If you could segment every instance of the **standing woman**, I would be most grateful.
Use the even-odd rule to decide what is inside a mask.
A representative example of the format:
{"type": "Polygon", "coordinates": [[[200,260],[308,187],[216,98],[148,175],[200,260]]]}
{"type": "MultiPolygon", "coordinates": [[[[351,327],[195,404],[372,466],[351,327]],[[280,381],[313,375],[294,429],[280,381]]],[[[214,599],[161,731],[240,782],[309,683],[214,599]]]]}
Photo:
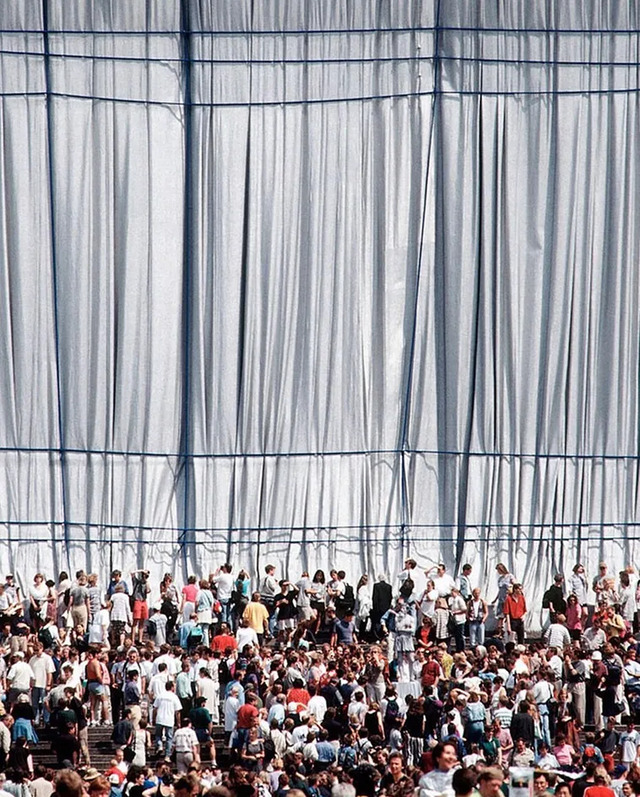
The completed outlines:
{"type": "Polygon", "coordinates": [[[358,582],[356,592],[356,618],[358,639],[361,639],[366,630],[370,619],[370,615],[372,608],[372,600],[368,577],[368,574],[363,574],[358,582]]]}
{"type": "Polygon", "coordinates": [[[522,585],[515,583],[510,593],[508,593],[502,607],[502,612],[507,624],[507,631],[509,635],[514,634],[519,645],[524,644],[525,635],[524,632],[524,618],[527,610],[526,601],[522,591],[522,585]]]}
{"type": "Polygon", "coordinates": [[[470,691],[468,702],[462,713],[462,717],[464,724],[464,737],[469,746],[472,743],[480,743],[484,735],[487,718],[486,711],[483,703],[480,701],[478,692],[470,691]]]}
{"type": "Polygon", "coordinates": [[[504,619],[503,607],[510,588],[512,587],[516,580],[514,576],[509,572],[503,563],[496,564],[496,570],[498,574],[498,593],[494,601],[495,605],[495,616],[498,622],[498,635],[501,636],[502,634],[504,619]]]}
{"type": "Polygon", "coordinates": [[[434,629],[436,644],[446,643],[448,648],[450,637],[449,623],[450,613],[447,604],[446,599],[439,597],[436,601],[434,629]]]}
{"type": "Polygon", "coordinates": [[[569,631],[570,635],[573,640],[579,641],[582,635],[584,628],[583,623],[587,615],[587,609],[581,606],[575,594],[570,594],[567,599],[566,627],[569,631]]]}
{"type": "Polygon", "coordinates": [[[419,766],[424,749],[425,716],[424,711],[424,698],[422,697],[416,699],[412,699],[407,712],[403,730],[407,735],[407,743],[406,747],[407,763],[410,766],[419,766]]]}
{"type": "Polygon", "coordinates": [[[251,580],[249,574],[241,568],[235,581],[234,588],[235,592],[234,596],[234,610],[236,617],[236,626],[244,612],[244,610],[249,602],[251,597],[251,580]]]}
{"type": "Polygon", "coordinates": [[[196,577],[195,575],[189,575],[187,583],[182,589],[182,597],[180,609],[182,613],[182,622],[184,623],[188,622],[192,614],[194,613],[199,590],[196,577]]]}
{"type": "Polygon", "coordinates": [[[426,587],[419,600],[419,610],[422,617],[428,617],[432,623],[435,618],[436,602],[438,598],[438,594],[433,580],[429,579],[426,583],[426,587]]]}
{"type": "Polygon", "coordinates": [[[196,612],[198,616],[198,625],[202,628],[203,636],[203,643],[207,648],[209,645],[209,631],[210,627],[213,622],[213,607],[215,602],[213,594],[210,587],[210,583],[203,578],[199,583],[199,591],[196,602],[196,612]]]}
{"type": "Polygon", "coordinates": [[[38,572],[34,578],[34,582],[29,590],[30,612],[31,619],[36,632],[41,628],[45,621],[46,615],[46,607],[49,591],[44,581],[44,576],[38,572]]]}
{"type": "Polygon", "coordinates": [[[326,604],[326,596],[325,575],[323,570],[317,570],[313,577],[309,591],[311,594],[311,607],[316,613],[316,619],[314,633],[316,633],[324,619],[326,604]]]}
{"type": "Polygon", "coordinates": [[[488,614],[488,609],[486,601],[482,598],[480,589],[476,587],[472,591],[472,598],[468,605],[468,613],[469,631],[470,647],[474,648],[478,645],[484,645],[485,635],[485,625],[488,614]]]}
{"type": "Polygon", "coordinates": [[[46,580],[47,591],[46,622],[51,622],[55,625],[57,625],[58,613],[58,595],[56,589],[55,582],[52,580],[46,580]]]}
{"type": "Polygon", "coordinates": [[[180,596],[177,588],[170,573],[165,573],[160,585],[161,609],[161,613],[167,617],[167,638],[170,639],[175,627],[179,612],[180,596]]]}
{"type": "Polygon", "coordinates": [[[620,614],[623,618],[629,632],[632,633],[635,615],[637,610],[635,585],[632,586],[629,573],[625,570],[620,572],[619,577],[619,584],[620,586],[618,596],[620,610],[620,614]]]}

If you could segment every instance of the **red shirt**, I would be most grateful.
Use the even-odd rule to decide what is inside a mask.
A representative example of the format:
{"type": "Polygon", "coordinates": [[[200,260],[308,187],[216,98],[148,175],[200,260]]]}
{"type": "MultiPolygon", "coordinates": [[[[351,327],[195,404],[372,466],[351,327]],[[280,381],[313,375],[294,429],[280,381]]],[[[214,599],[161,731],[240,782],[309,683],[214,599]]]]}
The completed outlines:
{"type": "Polygon", "coordinates": [[[256,707],[250,704],[244,704],[239,709],[237,713],[237,728],[244,729],[249,729],[255,727],[258,719],[259,713],[256,707]]]}
{"type": "Polygon", "coordinates": [[[527,610],[526,607],[526,602],[523,595],[516,596],[512,594],[508,594],[505,600],[503,608],[503,613],[513,619],[521,619],[525,614],[527,610]]]}
{"type": "Polygon", "coordinates": [[[226,634],[220,634],[222,635],[215,636],[212,641],[210,646],[213,650],[220,651],[221,653],[230,648],[235,650],[237,647],[237,643],[234,637],[226,634]]]}
{"type": "Polygon", "coordinates": [[[433,660],[429,660],[423,666],[421,672],[421,686],[432,686],[436,683],[436,679],[441,675],[441,669],[439,664],[433,660]]]}
{"type": "Polygon", "coordinates": [[[295,702],[304,704],[305,706],[308,705],[310,698],[309,692],[305,689],[295,688],[291,688],[287,694],[287,703],[295,702]]]}

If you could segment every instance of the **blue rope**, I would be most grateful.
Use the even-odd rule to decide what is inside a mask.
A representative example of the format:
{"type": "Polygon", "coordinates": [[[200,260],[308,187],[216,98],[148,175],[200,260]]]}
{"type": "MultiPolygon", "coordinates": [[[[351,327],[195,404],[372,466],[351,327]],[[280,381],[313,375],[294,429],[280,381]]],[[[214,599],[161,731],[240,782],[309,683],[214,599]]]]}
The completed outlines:
{"type": "MultiPolygon", "coordinates": [[[[371,95],[290,100],[219,102],[207,102],[193,101],[189,104],[191,108],[257,108],[331,104],[404,99],[431,96],[433,91],[418,91],[371,95]]],[[[438,92],[440,97],[538,97],[542,98],[564,96],[606,96],[635,94],[640,92],[640,85],[620,88],[608,88],[534,90],[516,90],[510,91],[493,89],[471,90],[442,90],[438,92]]],[[[77,94],[49,91],[17,91],[13,92],[0,92],[0,98],[59,98],[64,99],[140,105],[155,107],[185,108],[185,101],[173,101],[77,94]]]]}
{"type": "MultiPolygon", "coordinates": [[[[304,58],[238,59],[204,58],[190,57],[189,62],[195,65],[236,65],[240,66],[311,65],[340,65],[349,64],[430,62],[434,61],[435,55],[408,55],[403,56],[354,57],[344,58],[304,58]]],[[[492,65],[535,66],[569,67],[638,68],[638,61],[539,59],[452,55],[439,54],[437,58],[441,61],[492,65]]],[[[179,57],[159,57],[50,52],[49,59],[81,60],[103,62],[154,64],[184,64],[186,59],[179,57]]],[[[11,50],[0,49],[0,56],[12,56],[42,58],[44,53],[39,51],[11,50]]]]}
{"type": "Polygon", "coordinates": [[[192,250],[191,243],[194,193],[193,186],[192,115],[191,54],[189,0],[181,0],[181,39],[184,56],[183,61],[185,107],[184,118],[185,155],[184,219],[183,220],[183,280],[182,303],[183,358],[182,381],[182,419],[179,472],[181,476],[183,491],[182,524],[178,539],[182,556],[184,575],[188,572],[187,530],[190,526],[191,496],[191,470],[192,466],[190,433],[191,393],[191,355],[192,289],[192,250]]]}
{"type": "Polygon", "coordinates": [[[441,66],[439,58],[440,40],[438,25],[440,18],[440,0],[438,0],[436,15],[433,78],[431,113],[426,159],[423,199],[414,291],[413,314],[404,400],[402,411],[400,447],[403,453],[401,461],[401,506],[403,519],[401,541],[403,557],[405,553],[405,529],[408,523],[409,515],[409,508],[408,489],[405,454],[408,450],[408,428],[411,406],[411,397],[417,333],[417,322],[423,254],[431,157],[436,117],[438,108],[438,98],[440,86],[441,66]]]}
{"type": "Polygon", "coordinates": [[[416,456],[434,456],[521,459],[531,460],[592,461],[638,461],[640,457],[638,453],[620,454],[592,453],[582,454],[578,453],[542,452],[488,451],[404,448],[384,449],[338,450],[274,452],[244,452],[240,453],[224,452],[165,452],[105,449],[95,449],[63,447],[0,446],[0,454],[20,453],[37,454],[53,454],[62,452],[66,454],[93,456],[178,459],[184,456],[190,459],[258,459],[285,458],[303,458],[365,456],[385,456],[405,454],[416,456]]]}
{"type": "MultiPolygon", "coordinates": [[[[401,529],[402,522],[386,523],[328,524],[268,526],[264,525],[238,526],[233,524],[225,526],[192,526],[186,530],[195,533],[223,533],[240,531],[260,533],[265,531],[282,532],[309,531],[315,529],[348,530],[377,529],[401,529]]],[[[640,520],[628,521],[611,521],[594,520],[590,521],[559,521],[499,522],[481,521],[468,523],[466,529],[565,528],[611,528],[640,527],[640,520]]],[[[85,521],[0,519],[0,526],[60,526],[66,523],[71,528],[97,528],[118,530],[178,532],[183,526],[166,526],[85,521]]],[[[406,525],[410,528],[425,529],[457,529],[458,523],[454,521],[437,523],[421,523],[413,522],[406,525]]]]}
{"type": "Polygon", "coordinates": [[[42,0],[42,9],[44,28],[43,35],[45,84],[47,89],[46,102],[49,205],[51,237],[51,256],[55,358],[59,447],[56,451],[59,457],[60,465],[64,538],[67,555],[67,565],[69,565],[69,537],[67,483],[64,414],[62,398],[60,341],[59,324],[58,272],[57,241],[55,227],[55,188],[53,126],[51,100],[51,69],[49,56],[48,11],[48,0],[42,0]]]}
{"type": "MultiPolygon", "coordinates": [[[[256,534],[255,538],[236,540],[239,544],[262,545],[289,543],[300,544],[306,541],[316,545],[322,541],[331,543],[370,542],[371,538],[361,534],[354,534],[349,532],[363,530],[363,525],[318,526],[244,527],[232,526],[205,528],[195,527],[187,530],[193,534],[190,545],[212,545],[212,534],[220,535],[229,552],[233,544],[232,535],[241,532],[248,536],[256,534]],[[329,531],[326,538],[308,537],[313,531],[329,531]],[[282,533],[282,537],[271,539],[259,536],[265,532],[282,533]],[[347,536],[336,540],[336,532],[344,532],[347,536]],[[204,535],[205,539],[198,539],[196,535],[204,535]],[[298,539],[293,538],[296,533],[302,536],[298,539]]],[[[494,539],[510,541],[514,531],[528,529],[540,530],[539,535],[529,534],[523,542],[549,542],[549,530],[571,530],[570,537],[560,536],[559,543],[575,542],[575,531],[585,529],[599,529],[603,531],[614,529],[625,530],[620,535],[602,535],[602,542],[640,540],[640,522],[621,521],[586,523],[557,522],[501,523],[472,523],[466,527],[465,542],[485,542],[486,534],[494,530],[504,533],[494,539]],[[630,535],[628,529],[637,529],[637,535],[630,535]]],[[[131,531],[135,533],[135,542],[158,542],[158,533],[168,533],[172,537],[179,527],[165,527],[84,522],[67,524],[83,530],[81,537],[71,537],[71,542],[105,542],[102,537],[91,538],[85,533],[86,529],[131,531]],[[145,540],[141,532],[155,532],[145,540]]],[[[407,528],[421,530],[430,530],[430,534],[418,535],[412,534],[410,538],[412,542],[458,543],[458,534],[434,536],[433,530],[457,529],[458,523],[412,524],[407,528]]],[[[64,521],[13,521],[1,520],[0,526],[15,527],[47,526],[55,528],[64,525],[64,521]]],[[[52,542],[52,537],[14,537],[1,541],[7,544],[18,542],[52,542]]],[[[382,531],[401,530],[402,523],[368,524],[365,529],[382,531]]]]}
{"type": "MultiPolygon", "coordinates": [[[[392,63],[431,62],[435,60],[435,55],[408,55],[403,56],[354,57],[344,58],[302,58],[238,59],[206,58],[190,57],[189,62],[194,65],[283,66],[330,65],[392,63]]],[[[439,54],[437,58],[441,61],[489,65],[502,65],[544,67],[567,67],[638,68],[638,61],[633,61],[542,59],[449,55],[439,54]]],[[[131,63],[168,65],[185,63],[186,59],[179,57],[159,57],[50,52],[49,59],[81,60],[103,62],[131,63]]],[[[0,49],[0,56],[15,56],[41,59],[44,53],[40,51],[10,50],[0,49]]]]}
{"type": "MultiPolygon", "coordinates": [[[[234,36],[245,37],[249,35],[261,36],[306,35],[316,35],[320,36],[340,34],[370,34],[433,32],[437,29],[443,32],[450,32],[506,34],[577,35],[638,35],[640,31],[636,28],[521,28],[438,25],[440,26],[417,26],[397,27],[301,29],[225,30],[199,30],[193,32],[201,36],[234,36]]],[[[136,36],[154,37],[181,36],[181,30],[101,30],[49,29],[48,35],[97,36],[121,36],[125,37],[136,36]]],[[[5,28],[0,30],[0,35],[43,35],[45,31],[37,28],[25,29],[13,29],[5,28]]]]}

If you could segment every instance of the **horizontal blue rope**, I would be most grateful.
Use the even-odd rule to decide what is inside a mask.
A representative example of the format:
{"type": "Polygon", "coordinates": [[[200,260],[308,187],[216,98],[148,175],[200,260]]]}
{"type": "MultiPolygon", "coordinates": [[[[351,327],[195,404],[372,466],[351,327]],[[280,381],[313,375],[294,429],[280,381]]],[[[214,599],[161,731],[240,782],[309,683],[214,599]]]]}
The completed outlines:
{"type": "MultiPolygon", "coordinates": [[[[285,100],[238,102],[201,102],[195,101],[188,104],[192,108],[243,108],[266,107],[307,106],[317,105],[401,99],[406,98],[429,97],[433,96],[433,91],[412,92],[359,96],[323,98],[311,98],[296,100],[285,100]]],[[[640,93],[640,86],[619,88],[550,90],[529,90],[507,91],[484,89],[480,91],[472,90],[447,90],[437,92],[440,97],[458,97],[467,96],[490,97],[525,97],[584,96],[592,95],[607,96],[640,93]]],[[[183,101],[170,101],[74,94],[63,92],[0,92],[0,98],[43,98],[50,97],[64,99],[106,102],[140,105],[150,107],[157,106],[171,108],[186,108],[187,103],[183,101]]]]}
{"type": "MultiPolygon", "coordinates": [[[[193,30],[191,35],[198,36],[290,36],[349,34],[369,34],[435,32],[436,26],[409,26],[399,27],[296,29],[193,30]]],[[[517,34],[566,35],[638,35],[640,31],[636,28],[518,28],[438,25],[438,30],[442,32],[517,34]]],[[[51,29],[47,31],[49,35],[98,36],[146,36],[153,37],[180,36],[181,30],[105,30],[51,29]]],[[[25,29],[5,29],[0,29],[0,35],[43,35],[45,31],[37,28],[25,29]]]]}
{"type": "Polygon", "coordinates": [[[0,453],[37,454],[70,454],[75,455],[175,459],[185,456],[192,459],[262,459],[285,458],[310,458],[364,456],[401,456],[407,454],[415,456],[429,456],[472,457],[481,458],[574,460],[597,461],[605,460],[618,461],[633,461],[640,460],[640,454],[635,453],[623,454],[591,453],[529,452],[508,452],[492,451],[420,449],[414,448],[309,451],[269,452],[189,452],[183,455],[179,452],[165,452],[101,449],[13,446],[0,446],[0,453]]]}
{"type": "MultiPolygon", "coordinates": [[[[315,58],[293,59],[288,58],[256,59],[236,59],[204,58],[192,57],[188,59],[177,57],[158,57],[136,56],[103,55],[70,53],[51,53],[48,57],[61,59],[118,62],[128,62],[148,64],[180,64],[184,63],[197,64],[253,66],[258,65],[309,65],[379,63],[414,62],[433,61],[433,56],[420,55],[405,56],[346,58],[333,58],[329,59],[315,58]]],[[[45,56],[43,51],[32,51],[6,50],[0,49],[0,55],[41,58],[45,56]]]]}
{"type": "MultiPolygon", "coordinates": [[[[435,55],[407,55],[408,56],[332,58],[291,58],[251,59],[191,58],[187,61],[192,64],[253,66],[300,65],[333,65],[373,63],[434,62],[435,55]]],[[[538,59],[495,57],[452,55],[439,55],[437,60],[450,62],[473,63],[487,65],[540,66],[567,67],[638,68],[638,61],[538,59]]],[[[47,57],[59,59],[151,64],[184,64],[188,59],[177,57],[159,57],[70,53],[51,52],[47,57]]],[[[31,58],[44,58],[44,51],[0,50],[0,56],[17,56],[31,58]]]]}
{"type": "MultiPolygon", "coordinates": [[[[421,529],[457,529],[460,525],[454,522],[448,523],[418,523],[350,524],[340,525],[328,524],[313,526],[228,526],[220,527],[198,526],[191,527],[173,526],[141,525],[68,520],[66,524],[69,529],[78,528],[94,528],[127,530],[137,532],[143,531],[203,534],[232,534],[238,532],[251,533],[278,532],[291,535],[296,532],[311,532],[315,530],[344,531],[364,530],[421,529]]],[[[599,529],[614,528],[640,528],[640,521],[554,522],[505,523],[477,522],[465,524],[466,529],[502,530],[533,529],[580,529],[595,528],[599,529]]],[[[0,520],[0,526],[23,526],[27,527],[38,526],[65,526],[65,520],[0,520]]],[[[349,539],[366,539],[351,535],[349,539]]]]}

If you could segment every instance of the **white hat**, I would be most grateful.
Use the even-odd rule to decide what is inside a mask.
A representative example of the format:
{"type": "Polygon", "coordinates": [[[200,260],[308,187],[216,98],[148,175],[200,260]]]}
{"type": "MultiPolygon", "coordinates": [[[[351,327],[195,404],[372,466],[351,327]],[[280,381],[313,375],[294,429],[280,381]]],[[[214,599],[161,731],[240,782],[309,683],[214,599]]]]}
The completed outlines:
{"type": "Polygon", "coordinates": [[[597,650],[592,653],[591,658],[592,660],[597,661],[601,661],[602,659],[602,655],[601,651],[597,650]]]}

